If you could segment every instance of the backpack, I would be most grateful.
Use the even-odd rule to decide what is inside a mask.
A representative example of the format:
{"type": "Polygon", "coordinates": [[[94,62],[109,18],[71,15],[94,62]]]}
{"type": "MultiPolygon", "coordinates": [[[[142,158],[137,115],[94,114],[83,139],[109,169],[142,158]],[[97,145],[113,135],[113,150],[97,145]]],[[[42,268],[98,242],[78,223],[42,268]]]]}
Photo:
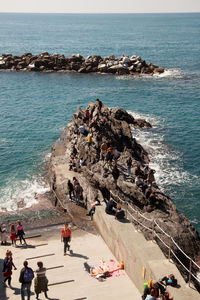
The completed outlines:
{"type": "Polygon", "coordinates": [[[24,282],[31,282],[34,277],[33,270],[31,268],[27,268],[24,273],[24,282]]]}

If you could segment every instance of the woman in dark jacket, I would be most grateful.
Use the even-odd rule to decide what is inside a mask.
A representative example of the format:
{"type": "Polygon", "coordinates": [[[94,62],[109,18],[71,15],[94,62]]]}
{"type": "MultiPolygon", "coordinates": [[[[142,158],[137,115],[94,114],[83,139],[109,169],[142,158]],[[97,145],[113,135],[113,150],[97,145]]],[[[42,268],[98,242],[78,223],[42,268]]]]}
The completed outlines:
{"type": "Polygon", "coordinates": [[[10,287],[11,283],[12,269],[13,266],[15,271],[16,269],[17,271],[17,269],[14,264],[12,258],[12,252],[9,250],[7,250],[5,260],[4,258],[3,267],[2,273],[5,278],[3,281],[4,285],[8,279],[8,284],[10,287]]]}

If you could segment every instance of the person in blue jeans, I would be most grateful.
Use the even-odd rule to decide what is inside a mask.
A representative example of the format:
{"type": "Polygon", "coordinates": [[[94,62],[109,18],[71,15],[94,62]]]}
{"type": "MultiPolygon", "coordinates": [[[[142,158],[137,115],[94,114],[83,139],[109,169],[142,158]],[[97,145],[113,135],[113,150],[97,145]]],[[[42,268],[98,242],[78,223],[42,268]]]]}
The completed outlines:
{"type": "Polygon", "coordinates": [[[28,267],[28,262],[26,261],[24,261],[24,269],[23,267],[20,273],[19,281],[21,284],[21,299],[24,300],[25,298],[25,290],[27,293],[27,299],[30,300],[31,292],[31,284],[34,277],[34,273],[32,269],[28,267]]]}

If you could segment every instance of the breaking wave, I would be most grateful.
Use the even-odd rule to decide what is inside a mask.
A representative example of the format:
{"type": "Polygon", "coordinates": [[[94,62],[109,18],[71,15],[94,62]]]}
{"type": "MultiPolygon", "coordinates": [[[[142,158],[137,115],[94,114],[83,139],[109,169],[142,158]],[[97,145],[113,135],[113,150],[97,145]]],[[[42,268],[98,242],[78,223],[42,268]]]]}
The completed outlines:
{"type": "Polygon", "coordinates": [[[50,190],[49,189],[49,188],[42,178],[38,177],[33,177],[32,179],[18,180],[14,180],[14,178],[10,178],[5,187],[1,190],[0,207],[0,211],[2,212],[9,211],[13,211],[18,209],[27,208],[31,207],[32,205],[37,203],[36,194],[42,194],[50,190]]]}
{"type": "Polygon", "coordinates": [[[135,118],[142,118],[150,122],[153,127],[150,129],[140,129],[132,128],[132,133],[137,142],[142,145],[145,150],[149,153],[150,163],[150,167],[156,171],[155,176],[156,181],[159,186],[163,191],[168,192],[170,191],[170,187],[181,185],[187,182],[187,185],[198,179],[198,177],[191,174],[183,169],[182,165],[183,161],[182,158],[182,154],[174,147],[165,143],[165,120],[158,117],[152,115],[136,113],[129,111],[130,114],[135,118]]]}

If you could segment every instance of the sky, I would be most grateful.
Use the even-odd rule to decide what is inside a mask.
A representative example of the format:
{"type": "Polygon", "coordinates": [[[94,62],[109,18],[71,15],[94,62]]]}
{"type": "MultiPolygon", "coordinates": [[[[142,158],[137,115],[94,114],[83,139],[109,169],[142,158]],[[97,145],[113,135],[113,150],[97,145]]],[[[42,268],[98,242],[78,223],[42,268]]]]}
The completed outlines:
{"type": "Polygon", "coordinates": [[[0,12],[20,12],[43,13],[165,13],[170,12],[174,13],[179,12],[200,12],[200,0],[55,0],[51,1],[47,0],[35,0],[31,1],[23,0],[10,0],[8,1],[1,1],[0,12]]]}

